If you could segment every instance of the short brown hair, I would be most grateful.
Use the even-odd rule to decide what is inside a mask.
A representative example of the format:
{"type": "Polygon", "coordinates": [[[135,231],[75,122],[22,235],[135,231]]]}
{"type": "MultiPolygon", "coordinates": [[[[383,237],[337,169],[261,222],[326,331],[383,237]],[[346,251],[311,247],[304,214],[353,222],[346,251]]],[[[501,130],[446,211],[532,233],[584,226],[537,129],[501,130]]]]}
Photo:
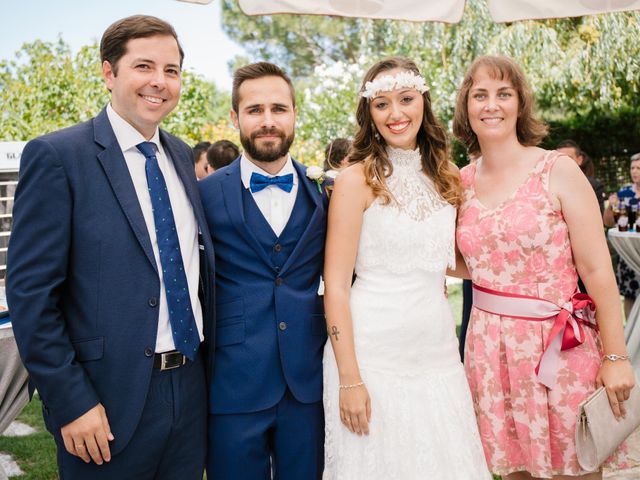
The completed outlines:
{"type": "MultiPolygon", "coordinates": [[[[461,201],[461,191],[459,175],[455,166],[449,162],[448,147],[448,138],[446,132],[433,113],[429,91],[427,89],[422,95],[424,102],[422,124],[417,134],[416,142],[420,152],[423,172],[433,181],[438,192],[446,201],[457,207],[461,201]]],[[[361,96],[357,105],[356,118],[358,126],[349,155],[349,163],[363,162],[365,179],[376,197],[380,197],[384,203],[390,203],[392,196],[386,185],[386,178],[392,174],[393,168],[386,151],[386,143],[376,128],[371,115],[369,99],[361,96]]],[[[418,67],[412,60],[402,57],[390,57],[377,62],[368,70],[363,79],[361,89],[382,72],[397,68],[420,75],[418,67]]]]}
{"type": "Polygon", "coordinates": [[[343,161],[347,156],[351,147],[351,140],[344,138],[336,138],[327,145],[325,149],[325,157],[323,165],[323,170],[328,170],[332,169],[339,170],[343,161]]]}
{"type": "Polygon", "coordinates": [[[238,147],[231,141],[224,139],[215,142],[207,149],[207,160],[209,165],[215,170],[219,169],[232,163],[240,154],[238,147]]]}
{"type": "Polygon", "coordinates": [[[581,147],[574,141],[570,139],[566,139],[568,140],[563,140],[556,145],[555,149],[558,150],[562,148],[571,148],[574,150],[576,157],[582,157],[582,161],[579,165],[585,176],[590,177],[595,177],[595,167],[594,163],[587,153],[581,149],[581,147]]]}
{"type": "Polygon", "coordinates": [[[267,62],[259,62],[246,65],[234,71],[232,90],[232,108],[237,114],[239,103],[239,88],[246,80],[252,80],[269,76],[281,77],[289,86],[291,93],[293,107],[295,107],[295,92],[293,84],[290,78],[281,68],[274,64],[267,62]]]}
{"type": "Polygon", "coordinates": [[[516,129],[518,141],[525,146],[537,146],[544,139],[548,132],[548,127],[534,115],[535,100],[522,68],[512,59],[505,56],[481,56],[474,61],[467,71],[457,95],[453,126],[453,133],[467,148],[470,155],[481,155],[478,139],[469,122],[467,105],[469,92],[473,85],[474,76],[481,68],[485,68],[492,78],[510,81],[518,96],[519,105],[516,129]]]}
{"type": "Polygon", "coordinates": [[[180,66],[182,67],[184,57],[184,53],[174,29],[171,25],[163,20],[153,16],[143,15],[134,15],[119,20],[110,25],[105,31],[100,42],[100,48],[101,62],[108,61],[111,65],[114,74],[117,74],[117,64],[121,57],[126,54],[128,41],[137,38],[144,38],[158,35],[161,36],[172,36],[176,41],[180,55],[180,66]]]}

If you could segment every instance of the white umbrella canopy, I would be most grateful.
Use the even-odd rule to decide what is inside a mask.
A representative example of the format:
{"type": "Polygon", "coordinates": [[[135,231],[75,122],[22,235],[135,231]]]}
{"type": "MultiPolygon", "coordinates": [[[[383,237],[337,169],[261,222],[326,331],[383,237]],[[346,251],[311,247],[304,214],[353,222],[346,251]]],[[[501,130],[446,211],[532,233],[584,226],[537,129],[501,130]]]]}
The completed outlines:
{"type": "MultiPolygon", "coordinates": [[[[265,15],[283,13],[329,15],[352,17],[417,21],[434,21],[450,23],[456,23],[461,20],[466,0],[291,0],[239,0],[240,7],[247,15],[265,15]]],[[[640,0],[486,0],[492,18],[497,22],[511,22],[520,20],[571,17],[611,12],[640,10],[640,0]]],[[[211,0],[180,0],[192,3],[210,4],[211,0]]]]}
{"type": "Polygon", "coordinates": [[[572,17],[604,13],[636,10],[640,10],[640,0],[635,0],[487,0],[490,13],[495,22],[511,22],[521,20],[572,17]]]}
{"type": "Polygon", "coordinates": [[[437,21],[451,23],[459,22],[463,14],[465,0],[307,0],[303,1],[289,0],[239,0],[239,5],[243,12],[249,15],[259,15],[281,13],[312,14],[383,19],[421,21],[437,21]]]}

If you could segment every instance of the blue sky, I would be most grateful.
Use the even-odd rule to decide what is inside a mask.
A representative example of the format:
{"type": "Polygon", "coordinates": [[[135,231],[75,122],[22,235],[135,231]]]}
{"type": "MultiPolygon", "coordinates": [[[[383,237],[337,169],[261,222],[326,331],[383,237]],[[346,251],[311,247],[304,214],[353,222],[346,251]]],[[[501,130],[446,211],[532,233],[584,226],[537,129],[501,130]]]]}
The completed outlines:
{"type": "Polygon", "coordinates": [[[214,0],[208,5],[192,4],[174,0],[2,0],[0,28],[0,59],[11,59],[23,43],[38,39],[55,41],[60,33],[75,52],[82,46],[99,40],[105,29],[117,19],[134,14],[148,14],[157,16],[171,23],[177,32],[185,52],[184,67],[203,75],[222,88],[230,90],[231,78],[227,63],[234,55],[243,53],[242,49],[226,37],[221,28],[220,1],[214,0]]]}

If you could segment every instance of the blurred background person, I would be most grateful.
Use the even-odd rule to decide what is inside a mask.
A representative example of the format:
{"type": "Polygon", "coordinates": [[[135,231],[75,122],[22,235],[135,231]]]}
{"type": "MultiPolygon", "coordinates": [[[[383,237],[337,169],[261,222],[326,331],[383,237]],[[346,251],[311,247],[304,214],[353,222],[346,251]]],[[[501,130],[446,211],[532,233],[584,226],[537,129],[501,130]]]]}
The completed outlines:
{"type": "Polygon", "coordinates": [[[325,149],[325,157],[323,165],[323,169],[326,171],[331,170],[339,171],[348,166],[347,156],[351,147],[351,140],[344,138],[336,138],[327,145],[325,149]]]}
{"type": "Polygon", "coordinates": [[[239,149],[232,141],[222,139],[215,142],[209,147],[206,153],[208,162],[209,172],[212,173],[218,169],[228,165],[241,155],[239,149]]]}
{"type": "Polygon", "coordinates": [[[207,141],[203,141],[196,144],[193,148],[194,167],[197,179],[199,180],[205,177],[210,173],[209,166],[207,160],[207,151],[211,145],[211,143],[207,141]]]}
{"type": "Polygon", "coordinates": [[[602,213],[604,209],[604,201],[606,197],[605,188],[603,182],[595,177],[595,165],[591,159],[580,147],[574,140],[564,140],[557,145],[556,150],[572,158],[581,169],[587,178],[595,193],[598,200],[598,204],[601,212],[602,213]]]}
{"type": "MultiPolygon", "coordinates": [[[[619,206],[621,202],[627,203],[630,205],[638,205],[640,198],[640,152],[630,156],[630,169],[631,183],[622,186],[616,194],[612,194],[609,198],[609,206],[604,210],[603,219],[605,226],[610,227],[616,226],[616,221],[613,210],[619,206]]],[[[616,276],[620,294],[624,296],[624,306],[625,316],[627,319],[640,288],[640,276],[625,262],[620,257],[616,271],[616,276]]]]}

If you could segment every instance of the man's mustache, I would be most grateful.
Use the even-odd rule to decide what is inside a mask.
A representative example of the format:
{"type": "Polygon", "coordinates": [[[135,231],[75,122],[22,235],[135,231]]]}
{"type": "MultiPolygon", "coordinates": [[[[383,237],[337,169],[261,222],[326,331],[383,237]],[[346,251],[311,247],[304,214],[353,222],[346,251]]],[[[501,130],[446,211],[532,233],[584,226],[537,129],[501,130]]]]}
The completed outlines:
{"type": "Polygon", "coordinates": [[[283,131],[276,128],[270,128],[268,129],[262,129],[258,131],[253,133],[251,136],[252,140],[254,140],[259,137],[262,136],[277,136],[281,138],[285,138],[285,135],[283,131]]]}

